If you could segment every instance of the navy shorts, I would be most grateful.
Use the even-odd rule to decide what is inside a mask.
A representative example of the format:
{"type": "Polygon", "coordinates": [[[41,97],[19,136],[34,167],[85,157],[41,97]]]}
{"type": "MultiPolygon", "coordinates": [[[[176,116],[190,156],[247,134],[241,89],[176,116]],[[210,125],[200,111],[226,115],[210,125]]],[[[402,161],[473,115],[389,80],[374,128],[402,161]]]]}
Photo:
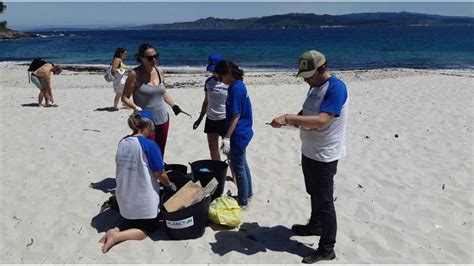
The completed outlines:
{"type": "Polygon", "coordinates": [[[226,121],[225,119],[221,120],[211,120],[207,118],[206,117],[204,132],[207,133],[216,133],[220,135],[221,136],[225,136],[226,132],[226,121]]]}
{"type": "Polygon", "coordinates": [[[148,235],[152,234],[155,231],[159,228],[159,221],[158,217],[153,219],[140,219],[132,220],[121,217],[122,218],[118,226],[116,226],[120,229],[118,230],[123,231],[134,228],[139,229],[143,231],[148,235]]]}

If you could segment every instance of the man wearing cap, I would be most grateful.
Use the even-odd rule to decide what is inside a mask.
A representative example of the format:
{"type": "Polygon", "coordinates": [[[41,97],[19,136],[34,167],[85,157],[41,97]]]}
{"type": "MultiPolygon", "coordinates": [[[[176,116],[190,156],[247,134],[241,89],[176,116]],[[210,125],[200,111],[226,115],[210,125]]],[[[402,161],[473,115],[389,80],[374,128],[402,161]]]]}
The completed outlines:
{"type": "Polygon", "coordinates": [[[278,128],[285,126],[295,126],[300,128],[300,136],[302,143],[302,167],[306,190],[311,197],[311,215],[309,221],[306,225],[294,224],[291,229],[295,234],[305,236],[315,235],[321,236],[318,248],[310,255],[303,259],[302,263],[312,263],[322,260],[331,260],[335,258],[334,245],[336,241],[337,224],[333,196],[333,179],[336,173],[338,160],[346,155],[346,124],[348,100],[348,94],[345,84],[329,72],[325,57],[322,53],[312,50],[302,54],[299,59],[299,71],[296,77],[302,77],[310,86],[301,111],[297,114],[286,114],[274,118],[271,123],[271,127],[278,128]]]}

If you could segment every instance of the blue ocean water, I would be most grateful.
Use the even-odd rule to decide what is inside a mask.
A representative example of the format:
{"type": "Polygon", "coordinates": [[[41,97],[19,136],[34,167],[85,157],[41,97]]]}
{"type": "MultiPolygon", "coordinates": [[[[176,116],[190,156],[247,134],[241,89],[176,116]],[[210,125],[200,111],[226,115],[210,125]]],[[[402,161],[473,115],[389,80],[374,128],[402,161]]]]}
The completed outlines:
{"type": "Polygon", "coordinates": [[[29,61],[36,57],[42,57],[56,63],[67,64],[110,64],[115,47],[124,47],[129,51],[128,64],[136,64],[132,55],[137,51],[139,44],[146,42],[155,46],[160,54],[160,65],[172,67],[202,67],[206,64],[208,53],[215,51],[219,52],[226,58],[232,60],[242,67],[262,69],[296,69],[299,54],[307,50],[315,49],[324,53],[332,69],[378,68],[397,67],[432,68],[474,68],[474,27],[462,26],[444,26],[442,27],[394,27],[293,29],[249,30],[157,30],[135,31],[79,31],[39,32],[46,37],[5,41],[0,41],[0,61],[29,61]]]}

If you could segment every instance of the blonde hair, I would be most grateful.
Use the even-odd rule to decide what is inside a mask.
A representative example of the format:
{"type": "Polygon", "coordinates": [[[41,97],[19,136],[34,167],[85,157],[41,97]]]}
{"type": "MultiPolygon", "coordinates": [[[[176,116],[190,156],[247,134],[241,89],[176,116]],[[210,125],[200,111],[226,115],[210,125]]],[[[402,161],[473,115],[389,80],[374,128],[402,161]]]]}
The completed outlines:
{"type": "Polygon", "coordinates": [[[133,134],[135,134],[143,131],[149,127],[154,125],[153,121],[143,116],[139,113],[139,112],[135,111],[130,116],[128,119],[128,123],[129,127],[133,130],[133,134]]]}

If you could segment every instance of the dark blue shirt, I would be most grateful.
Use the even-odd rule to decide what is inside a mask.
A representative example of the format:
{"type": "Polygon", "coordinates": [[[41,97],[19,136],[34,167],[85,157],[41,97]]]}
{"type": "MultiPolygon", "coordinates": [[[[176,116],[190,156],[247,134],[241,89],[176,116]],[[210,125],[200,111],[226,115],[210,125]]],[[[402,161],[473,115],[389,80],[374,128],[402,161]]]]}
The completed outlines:
{"type": "Polygon", "coordinates": [[[252,124],[253,124],[252,112],[252,108],[249,96],[248,95],[246,87],[242,80],[235,80],[229,87],[228,92],[228,96],[226,102],[226,125],[228,130],[230,124],[231,118],[235,115],[240,115],[240,116],[235,129],[230,137],[231,149],[246,149],[249,143],[253,136],[252,124]]]}

